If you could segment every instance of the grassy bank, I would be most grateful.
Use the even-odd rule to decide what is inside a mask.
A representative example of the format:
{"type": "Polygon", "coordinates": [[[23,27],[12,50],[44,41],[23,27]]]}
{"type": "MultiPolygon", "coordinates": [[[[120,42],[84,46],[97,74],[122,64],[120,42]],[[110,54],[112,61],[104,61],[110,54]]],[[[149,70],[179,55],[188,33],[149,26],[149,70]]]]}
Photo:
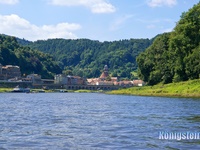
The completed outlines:
{"type": "Polygon", "coordinates": [[[81,90],[76,90],[73,92],[82,93],[104,93],[104,91],[102,90],[91,90],[79,89],[81,90]]]}
{"type": "MultiPolygon", "coordinates": [[[[58,89],[51,89],[47,90],[39,89],[31,89],[31,92],[35,93],[39,93],[43,92],[47,93],[62,92],[60,93],[66,92],[71,93],[75,92],[76,93],[89,93],[104,92],[102,91],[88,90],[83,89],[79,90],[72,90],[58,89]]],[[[12,88],[0,88],[0,93],[3,93],[10,92],[14,89],[12,88]]]]}
{"type": "Polygon", "coordinates": [[[153,86],[135,87],[130,88],[126,89],[122,89],[109,92],[109,94],[120,94],[133,95],[150,96],[157,96],[174,97],[189,97],[200,98],[200,79],[196,79],[198,80],[192,80],[183,82],[167,84],[160,84],[153,86]]]}
{"type": "Polygon", "coordinates": [[[0,93],[9,92],[10,92],[14,89],[12,88],[0,88],[0,93]]]}
{"type": "Polygon", "coordinates": [[[81,90],[76,90],[73,92],[80,93],[91,93],[93,91],[89,90],[79,89],[81,90]]]}

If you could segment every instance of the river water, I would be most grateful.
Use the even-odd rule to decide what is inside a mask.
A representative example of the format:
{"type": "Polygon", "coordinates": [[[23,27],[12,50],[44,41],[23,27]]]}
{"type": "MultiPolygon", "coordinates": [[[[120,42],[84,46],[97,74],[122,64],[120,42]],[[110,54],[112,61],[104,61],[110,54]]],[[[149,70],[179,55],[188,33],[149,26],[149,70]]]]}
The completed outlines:
{"type": "Polygon", "coordinates": [[[38,150],[58,150],[75,150],[79,149],[88,150],[98,150],[113,149],[113,150],[134,149],[200,149],[200,139],[185,134],[193,133],[193,135],[200,132],[200,99],[172,98],[150,97],[132,96],[109,95],[98,93],[40,93],[30,94],[20,93],[16,94],[12,93],[4,93],[0,95],[0,149],[38,150]],[[182,137],[176,138],[179,132],[182,137]]]}

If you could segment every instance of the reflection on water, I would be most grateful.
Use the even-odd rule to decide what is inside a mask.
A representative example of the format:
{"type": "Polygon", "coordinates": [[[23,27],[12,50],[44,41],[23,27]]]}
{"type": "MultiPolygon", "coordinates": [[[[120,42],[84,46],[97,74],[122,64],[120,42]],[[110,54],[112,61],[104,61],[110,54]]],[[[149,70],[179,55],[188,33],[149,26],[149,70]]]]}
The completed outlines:
{"type": "Polygon", "coordinates": [[[103,149],[176,149],[200,149],[200,140],[159,140],[159,132],[200,132],[200,101],[197,99],[146,97],[132,96],[109,95],[94,93],[56,93],[18,94],[9,93],[7,94],[1,94],[0,103],[0,149],[103,149]]]}
{"type": "Polygon", "coordinates": [[[194,116],[187,118],[189,120],[195,122],[200,122],[200,116],[194,116]]]}

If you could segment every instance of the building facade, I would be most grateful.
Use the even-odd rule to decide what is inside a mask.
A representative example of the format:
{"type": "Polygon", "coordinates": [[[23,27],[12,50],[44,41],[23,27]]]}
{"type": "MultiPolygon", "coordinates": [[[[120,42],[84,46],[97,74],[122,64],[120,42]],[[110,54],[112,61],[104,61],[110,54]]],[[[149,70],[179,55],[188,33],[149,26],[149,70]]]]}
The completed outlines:
{"type": "Polygon", "coordinates": [[[57,74],[59,75],[55,75],[54,78],[54,83],[57,84],[67,84],[68,82],[67,76],[63,74],[57,74]]]}
{"type": "Polygon", "coordinates": [[[27,75],[27,79],[31,80],[33,84],[42,84],[41,75],[35,74],[29,74],[31,75],[27,75]]]}
{"type": "Polygon", "coordinates": [[[91,85],[112,85],[127,88],[125,87],[139,86],[143,86],[145,85],[144,81],[140,80],[133,80],[135,81],[127,80],[119,81],[118,77],[110,77],[109,74],[109,70],[107,65],[105,65],[102,73],[99,78],[95,78],[87,79],[88,84],[91,85]]]}
{"type": "Polygon", "coordinates": [[[13,78],[21,78],[21,74],[20,67],[18,66],[9,65],[3,66],[0,64],[0,80],[7,80],[13,78]]]}
{"type": "Polygon", "coordinates": [[[99,78],[95,78],[87,79],[87,81],[89,85],[113,85],[115,84],[113,83],[118,81],[118,78],[116,77],[110,77],[109,72],[108,66],[106,65],[105,65],[102,73],[99,78]]]}
{"type": "Polygon", "coordinates": [[[57,74],[59,75],[55,75],[54,78],[54,83],[56,84],[71,85],[85,85],[86,83],[85,79],[81,77],[77,76],[71,76],[67,75],[69,76],[62,74],[57,74]]]}

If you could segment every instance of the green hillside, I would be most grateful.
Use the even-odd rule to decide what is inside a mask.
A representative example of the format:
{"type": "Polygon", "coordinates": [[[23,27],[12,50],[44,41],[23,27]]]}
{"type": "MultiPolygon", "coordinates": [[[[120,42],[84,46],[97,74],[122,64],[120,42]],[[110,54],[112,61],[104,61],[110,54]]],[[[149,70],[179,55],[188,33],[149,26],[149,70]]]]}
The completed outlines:
{"type": "Polygon", "coordinates": [[[39,51],[33,50],[28,47],[24,47],[19,45],[16,38],[14,37],[2,35],[0,35],[0,63],[3,65],[16,65],[20,66],[21,71],[23,76],[31,73],[36,73],[42,75],[42,78],[53,78],[54,74],[61,73],[62,71],[58,64],[57,63],[50,54],[43,53],[39,51]]]}
{"type": "MultiPolygon", "coordinates": [[[[152,44],[152,40],[146,39],[134,39],[117,41],[109,42],[102,42],[85,39],[70,40],[62,39],[50,39],[48,40],[41,40],[34,42],[29,43],[28,46],[32,48],[32,49],[36,49],[41,51],[45,53],[48,53],[54,56],[55,60],[59,61],[60,65],[63,69],[65,73],[70,74],[91,78],[92,77],[99,77],[104,66],[104,65],[108,65],[111,76],[117,76],[123,78],[134,78],[131,72],[137,69],[136,57],[148,47],[152,44]]],[[[24,41],[26,46],[28,44],[24,41]]]]}
{"type": "Polygon", "coordinates": [[[200,75],[200,2],[188,11],[189,12],[184,12],[181,16],[180,21],[178,21],[176,26],[173,31],[174,32],[169,33],[165,33],[157,37],[154,41],[152,45],[143,52],[137,57],[137,61],[139,69],[139,77],[150,85],[154,85],[160,83],[168,83],[184,81],[196,79],[199,79],[200,75]]]}

